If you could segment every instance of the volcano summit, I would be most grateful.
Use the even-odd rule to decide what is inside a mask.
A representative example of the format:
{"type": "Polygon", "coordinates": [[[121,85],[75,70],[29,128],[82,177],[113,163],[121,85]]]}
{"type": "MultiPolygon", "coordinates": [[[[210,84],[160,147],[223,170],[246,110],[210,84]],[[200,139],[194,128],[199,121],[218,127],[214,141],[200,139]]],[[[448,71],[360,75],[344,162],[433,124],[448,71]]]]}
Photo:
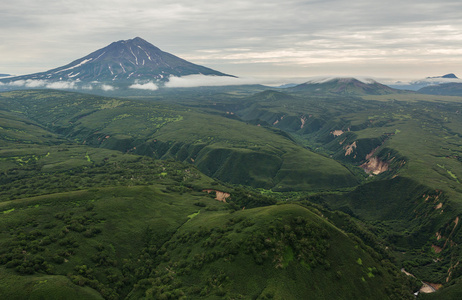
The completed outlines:
{"type": "Polygon", "coordinates": [[[10,82],[21,80],[45,80],[50,82],[63,81],[90,82],[126,82],[128,83],[138,81],[168,81],[169,76],[174,76],[178,77],[196,74],[234,77],[206,67],[194,64],[169,53],[163,51],[141,38],[137,37],[133,39],[117,41],[84,57],[76,60],[64,66],[60,67],[44,72],[8,78],[10,82]]]}

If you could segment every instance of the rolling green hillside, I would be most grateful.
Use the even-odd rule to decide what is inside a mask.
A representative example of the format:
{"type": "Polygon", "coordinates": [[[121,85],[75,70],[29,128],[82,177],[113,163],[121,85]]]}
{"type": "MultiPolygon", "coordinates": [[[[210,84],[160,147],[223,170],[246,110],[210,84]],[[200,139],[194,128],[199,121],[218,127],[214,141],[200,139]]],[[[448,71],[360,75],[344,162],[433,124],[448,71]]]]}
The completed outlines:
{"type": "Polygon", "coordinates": [[[184,105],[196,106],[239,116],[245,122],[284,131],[299,143],[319,153],[330,156],[348,167],[362,182],[361,186],[344,193],[323,193],[308,197],[309,201],[321,204],[331,210],[341,210],[367,223],[377,237],[385,242],[386,247],[393,250],[398,264],[422,280],[428,282],[449,285],[457,283],[460,272],[460,250],[458,246],[461,242],[459,220],[461,214],[460,159],[462,120],[460,114],[462,110],[461,98],[413,94],[369,95],[361,97],[331,96],[324,94],[294,93],[288,91],[263,91],[250,97],[242,97],[232,100],[222,97],[223,101],[179,101],[184,105]]]}
{"type": "Polygon", "coordinates": [[[115,299],[166,298],[299,299],[308,294],[321,299],[343,298],[386,299],[406,298],[417,289],[420,281],[443,285],[441,295],[458,293],[460,273],[460,187],[461,105],[456,98],[431,98],[414,94],[358,97],[346,97],[267,91],[251,95],[230,92],[229,88],[216,96],[212,93],[189,97],[185,94],[159,95],[149,101],[110,98],[55,91],[21,91],[0,94],[0,217],[1,271],[5,278],[0,283],[0,293],[12,293],[6,286],[16,280],[37,295],[59,285],[56,296],[70,288],[83,295],[115,299]],[[397,271],[400,267],[413,274],[416,280],[397,271]]]}
{"type": "Polygon", "coordinates": [[[345,167],[331,159],[302,148],[280,132],[254,126],[220,116],[200,113],[187,108],[155,103],[107,98],[60,92],[37,91],[1,93],[1,107],[6,110],[16,112],[23,118],[27,118],[52,132],[82,144],[165,159],[170,158],[194,164],[207,175],[227,182],[277,190],[295,190],[344,188],[356,185],[357,180],[345,167]],[[328,178],[324,176],[326,172],[330,174],[328,178]]]}
{"type": "Polygon", "coordinates": [[[148,299],[215,299],[219,298],[298,299],[308,294],[320,299],[352,299],[367,299],[373,296],[378,299],[409,298],[412,284],[391,264],[355,236],[339,230],[318,212],[295,204],[273,205],[276,201],[253,191],[222,184],[202,174],[192,165],[170,160],[159,160],[102,148],[94,148],[61,139],[42,128],[37,129],[42,135],[30,138],[28,131],[38,127],[34,122],[27,123],[13,112],[17,122],[11,123],[12,115],[2,119],[2,129],[9,121],[15,140],[3,139],[0,150],[0,275],[0,295],[9,299],[148,299]],[[214,199],[218,192],[206,193],[204,189],[229,193],[225,203],[214,199]]]}
{"type": "Polygon", "coordinates": [[[404,286],[405,280],[393,265],[381,262],[373,250],[337,229],[322,218],[297,205],[272,206],[235,211],[229,210],[226,204],[216,201],[203,192],[187,191],[180,193],[158,183],[153,186],[117,187],[101,188],[54,194],[2,203],[0,268],[3,274],[0,284],[0,291],[4,295],[13,294],[12,289],[24,290],[24,286],[33,285],[31,299],[39,299],[43,293],[50,293],[56,299],[71,288],[77,291],[79,297],[98,297],[90,287],[107,299],[180,298],[253,298],[296,299],[308,294],[320,299],[338,298],[343,299],[369,299],[372,295],[379,299],[405,298],[410,293],[404,286]],[[69,280],[77,285],[71,286],[69,280]]]}

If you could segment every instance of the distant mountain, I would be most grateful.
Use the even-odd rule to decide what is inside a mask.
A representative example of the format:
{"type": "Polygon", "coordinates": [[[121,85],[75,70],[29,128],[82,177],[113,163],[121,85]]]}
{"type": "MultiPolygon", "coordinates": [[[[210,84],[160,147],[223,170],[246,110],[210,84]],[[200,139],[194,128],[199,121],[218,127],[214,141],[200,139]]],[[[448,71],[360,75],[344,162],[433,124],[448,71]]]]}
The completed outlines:
{"type": "Polygon", "coordinates": [[[329,79],[314,81],[310,81],[288,89],[290,92],[306,92],[323,94],[354,95],[378,95],[402,93],[404,91],[397,90],[377,82],[373,80],[363,81],[353,78],[332,78],[334,79],[329,79]]]}
{"type": "Polygon", "coordinates": [[[389,85],[392,87],[398,89],[404,89],[409,90],[418,91],[423,88],[430,86],[432,86],[454,82],[462,82],[455,74],[451,73],[442,76],[426,77],[426,78],[413,81],[407,83],[399,82],[395,84],[389,85]]]}
{"type": "Polygon", "coordinates": [[[12,75],[8,74],[0,74],[0,78],[3,77],[8,77],[12,75]]]}
{"type": "Polygon", "coordinates": [[[441,76],[431,77],[427,77],[427,79],[438,79],[443,78],[458,79],[458,78],[455,74],[451,73],[441,76]]]}
{"type": "Polygon", "coordinates": [[[133,39],[117,41],[84,57],[76,60],[64,66],[60,67],[44,72],[10,78],[11,81],[18,80],[45,80],[54,82],[59,81],[93,82],[93,81],[104,82],[123,82],[148,81],[167,81],[169,76],[182,76],[196,74],[223,76],[231,76],[206,67],[194,64],[187,61],[176,56],[163,51],[139,37],[133,39]]]}
{"type": "Polygon", "coordinates": [[[462,82],[452,82],[450,83],[445,83],[436,85],[432,85],[424,87],[418,90],[419,93],[436,95],[457,96],[462,96],[462,82]]]}

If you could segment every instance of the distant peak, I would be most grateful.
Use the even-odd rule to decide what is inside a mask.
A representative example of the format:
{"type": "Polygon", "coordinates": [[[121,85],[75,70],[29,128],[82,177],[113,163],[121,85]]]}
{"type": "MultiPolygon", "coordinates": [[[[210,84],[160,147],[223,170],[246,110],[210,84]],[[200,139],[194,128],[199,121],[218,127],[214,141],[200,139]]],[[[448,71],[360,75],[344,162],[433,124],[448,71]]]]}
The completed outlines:
{"type": "Polygon", "coordinates": [[[136,37],[130,40],[127,40],[127,42],[140,43],[148,43],[147,41],[139,37],[136,37]]]}
{"type": "Polygon", "coordinates": [[[231,76],[206,67],[194,64],[169,53],[163,51],[140,37],[136,37],[132,39],[120,40],[93,52],[66,65],[44,72],[16,77],[16,80],[21,79],[29,79],[53,81],[104,82],[127,82],[131,83],[140,81],[145,82],[167,82],[171,76],[178,77],[200,74],[204,75],[225,76],[231,76]]]}
{"type": "Polygon", "coordinates": [[[318,84],[330,82],[341,83],[347,84],[360,82],[366,84],[371,84],[376,83],[376,81],[370,78],[363,78],[345,77],[318,77],[312,79],[305,83],[310,84],[318,84]]]}
{"type": "Polygon", "coordinates": [[[457,79],[458,78],[455,74],[451,73],[447,74],[441,77],[444,78],[452,78],[457,79]]]}
{"type": "Polygon", "coordinates": [[[136,37],[132,39],[122,40],[120,40],[116,43],[129,44],[148,44],[150,43],[140,37],[136,37]]]}
{"type": "Polygon", "coordinates": [[[458,78],[455,74],[451,73],[441,76],[431,77],[427,77],[427,79],[436,79],[440,78],[453,79],[458,79],[458,78]]]}

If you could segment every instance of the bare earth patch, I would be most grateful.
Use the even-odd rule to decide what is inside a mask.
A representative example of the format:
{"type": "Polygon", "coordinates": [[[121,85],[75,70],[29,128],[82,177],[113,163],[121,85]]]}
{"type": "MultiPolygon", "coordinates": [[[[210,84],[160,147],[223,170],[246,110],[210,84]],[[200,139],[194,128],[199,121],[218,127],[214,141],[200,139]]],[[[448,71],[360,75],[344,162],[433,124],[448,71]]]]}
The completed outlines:
{"type": "Polygon", "coordinates": [[[224,202],[226,203],[226,199],[231,195],[228,193],[216,190],[209,189],[207,190],[203,190],[203,192],[212,193],[210,192],[215,192],[216,194],[216,195],[215,199],[219,201],[224,202]]]}
{"type": "Polygon", "coordinates": [[[450,278],[452,274],[453,269],[457,268],[458,264],[459,266],[460,261],[458,261],[453,267],[452,264],[448,271],[448,275],[446,279],[446,282],[449,282],[450,278]]]}
{"type": "MultiPolygon", "coordinates": [[[[419,291],[421,293],[432,293],[444,286],[441,284],[436,284],[422,281],[422,286],[419,291]]],[[[403,268],[400,270],[408,276],[415,278],[416,277],[412,274],[408,272],[403,268]]],[[[417,295],[417,294],[418,293],[414,294],[417,295]]]]}
{"type": "Polygon", "coordinates": [[[357,146],[356,141],[354,142],[350,145],[347,145],[343,148],[346,150],[345,155],[346,156],[347,156],[353,153],[354,150],[357,146]]]}
{"type": "Polygon", "coordinates": [[[448,236],[447,240],[446,240],[444,245],[443,248],[444,249],[449,241],[450,243],[451,248],[454,244],[454,243],[451,239],[452,236],[458,224],[460,219],[459,219],[458,215],[455,220],[452,222],[455,223],[455,224],[451,232],[448,236]]]}
{"type": "Polygon", "coordinates": [[[331,134],[337,137],[338,136],[342,135],[344,132],[345,131],[339,130],[335,130],[331,132],[331,134]]]}
{"type": "Polygon", "coordinates": [[[432,248],[435,252],[436,253],[440,253],[443,249],[440,247],[433,244],[432,244],[431,248],[432,246],[432,248]]]}
{"type": "Polygon", "coordinates": [[[386,162],[382,161],[376,157],[374,157],[370,159],[365,163],[360,166],[365,172],[369,174],[371,173],[375,175],[381,174],[382,173],[388,170],[389,166],[390,165],[386,162]]]}
{"type": "Polygon", "coordinates": [[[306,120],[306,116],[302,116],[300,120],[301,121],[301,125],[300,129],[304,129],[303,128],[305,124],[307,119],[306,120]]]}
{"type": "Polygon", "coordinates": [[[435,292],[435,289],[430,285],[424,282],[423,285],[420,290],[421,293],[431,293],[435,292]]]}
{"type": "Polygon", "coordinates": [[[441,233],[437,232],[435,233],[437,240],[440,240],[442,237],[441,233]]]}

